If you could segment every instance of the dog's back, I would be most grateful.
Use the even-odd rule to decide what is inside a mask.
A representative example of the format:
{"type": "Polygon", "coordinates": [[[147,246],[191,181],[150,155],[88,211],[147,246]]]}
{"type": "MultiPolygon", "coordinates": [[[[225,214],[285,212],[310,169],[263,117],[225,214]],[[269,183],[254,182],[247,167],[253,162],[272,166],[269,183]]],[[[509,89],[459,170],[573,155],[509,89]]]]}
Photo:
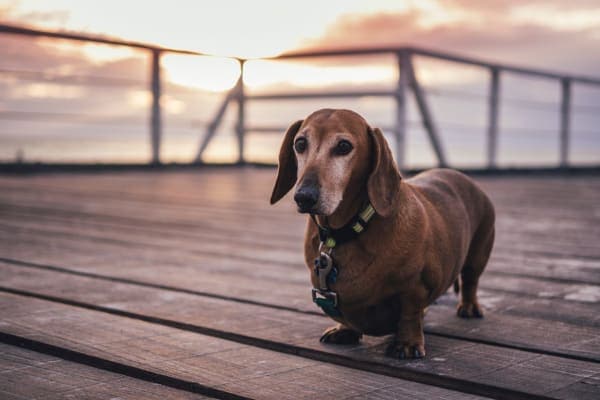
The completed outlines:
{"type": "MultiPolygon", "coordinates": [[[[433,205],[443,211],[444,215],[451,216],[456,213],[458,218],[463,211],[467,213],[469,222],[473,223],[484,224],[493,226],[495,219],[495,212],[492,202],[479,186],[470,178],[464,174],[458,171],[450,169],[430,169],[405,181],[413,187],[433,205]],[[462,209],[456,209],[458,204],[462,205],[462,209]]],[[[471,226],[474,235],[479,226],[471,226]]],[[[460,221],[451,221],[454,223],[460,223],[460,221]]]]}

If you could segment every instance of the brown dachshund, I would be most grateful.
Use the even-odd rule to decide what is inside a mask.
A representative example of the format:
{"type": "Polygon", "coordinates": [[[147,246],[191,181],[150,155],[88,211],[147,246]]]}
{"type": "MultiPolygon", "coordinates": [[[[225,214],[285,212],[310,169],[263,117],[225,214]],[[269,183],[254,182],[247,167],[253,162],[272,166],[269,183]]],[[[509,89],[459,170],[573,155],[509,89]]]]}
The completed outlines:
{"type": "Polygon", "coordinates": [[[357,343],[363,334],[376,335],[395,334],[395,338],[386,353],[397,358],[419,358],[425,355],[423,328],[424,310],[453,284],[462,293],[457,315],[464,318],[483,317],[476,295],[478,281],[488,261],[493,246],[495,213],[491,201],[471,179],[456,171],[445,169],[428,170],[410,179],[402,179],[381,131],[370,127],[360,115],[348,110],[322,109],[291,125],[285,135],[279,156],[279,168],[270,203],[276,202],[295,186],[295,198],[299,212],[311,214],[305,234],[305,260],[310,270],[314,301],[339,324],[325,331],[321,339],[325,343],[357,343]]]}

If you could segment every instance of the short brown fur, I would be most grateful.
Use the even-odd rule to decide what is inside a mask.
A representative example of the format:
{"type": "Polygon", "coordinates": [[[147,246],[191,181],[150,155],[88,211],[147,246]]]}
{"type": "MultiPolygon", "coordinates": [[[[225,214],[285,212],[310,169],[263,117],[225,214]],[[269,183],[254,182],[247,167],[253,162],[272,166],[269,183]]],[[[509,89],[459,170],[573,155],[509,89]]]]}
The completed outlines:
{"type": "MultiPolygon", "coordinates": [[[[483,317],[476,293],[479,278],[487,263],[493,246],[495,213],[491,201],[473,181],[462,173],[447,169],[435,169],[424,172],[410,179],[402,179],[380,129],[372,129],[362,117],[352,111],[324,109],[313,113],[303,121],[297,121],[288,129],[280,151],[278,175],[270,202],[275,203],[308,175],[318,180],[324,192],[339,190],[335,185],[343,181],[341,200],[332,213],[316,212],[318,221],[323,225],[338,228],[346,224],[369,200],[377,212],[365,232],[352,241],[335,248],[334,259],[340,271],[337,281],[330,287],[339,295],[342,317],[334,318],[339,324],[324,333],[321,341],[331,343],[356,343],[363,334],[375,335],[396,334],[387,354],[397,358],[425,356],[423,325],[424,310],[460,278],[461,300],[456,313],[462,318],[483,317]],[[355,149],[342,161],[319,149],[341,132],[352,141],[355,149]],[[309,150],[299,158],[293,148],[294,138],[305,135],[309,141],[309,150]],[[344,166],[344,176],[335,176],[335,182],[328,182],[328,172],[333,165],[344,166]]],[[[305,238],[305,261],[310,271],[313,285],[317,284],[312,262],[318,256],[319,240],[316,226],[309,218],[305,238]]]]}

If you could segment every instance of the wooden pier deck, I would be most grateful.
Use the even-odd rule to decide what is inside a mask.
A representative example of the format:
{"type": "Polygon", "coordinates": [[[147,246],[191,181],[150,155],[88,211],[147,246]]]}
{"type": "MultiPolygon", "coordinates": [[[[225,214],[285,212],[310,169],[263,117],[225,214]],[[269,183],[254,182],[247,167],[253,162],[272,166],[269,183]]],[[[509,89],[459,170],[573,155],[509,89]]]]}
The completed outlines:
{"type": "Polygon", "coordinates": [[[480,299],[487,313],[483,320],[462,320],[454,316],[456,297],[448,292],[426,315],[427,358],[405,362],[384,357],[383,351],[390,337],[367,337],[359,346],[335,346],[318,343],[319,334],[332,323],[310,301],[308,274],[303,264],[302,241],[305,218],[296,214],[289,198],[274,207],[267,204],[275,170],[250,168],[207,169],[161,172],[47,174],[26,176],[0,176],[0,399],[196,399],[211,398],[312,399],[327,398],[418,399],[535,398],[600,399],[600,176],[485,176],[476,178],[497,205],[497,240],[492,259],[481,281],[480,299]]]}

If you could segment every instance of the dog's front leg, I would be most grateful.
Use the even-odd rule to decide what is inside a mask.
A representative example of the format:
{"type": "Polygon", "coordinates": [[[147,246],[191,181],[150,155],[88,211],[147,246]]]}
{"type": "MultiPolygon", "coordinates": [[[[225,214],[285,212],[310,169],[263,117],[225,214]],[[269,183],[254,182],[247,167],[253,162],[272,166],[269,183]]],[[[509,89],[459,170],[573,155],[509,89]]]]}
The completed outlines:
{"type": "Polygon", "coordinates": [[[421,309],[404,310],[398,323],[397,330],[393,341],[388,347],[386,351],[386,355],[396,358],[402,359],[409,358],[422,358],[426,355],[424,344],[423,324],[424,310],[421,309]]]}

